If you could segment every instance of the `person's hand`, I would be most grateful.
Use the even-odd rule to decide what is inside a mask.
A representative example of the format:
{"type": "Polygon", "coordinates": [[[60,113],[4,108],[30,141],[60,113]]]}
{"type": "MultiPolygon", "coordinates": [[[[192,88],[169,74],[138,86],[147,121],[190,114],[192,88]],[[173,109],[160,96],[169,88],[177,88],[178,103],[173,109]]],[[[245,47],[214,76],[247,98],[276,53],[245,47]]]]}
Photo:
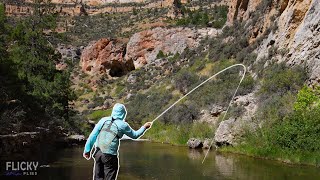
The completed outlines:
{"type": "Polygon", "coordinates": [[[153,122],[148,122],[144,124],[144,127],[147,129],[151,127],[152,123],[153,122]]]}
{"type": "Polygon", "coordinates": [[[90,152],[87,152],[83,154],[84,155],[82,156],[88,160],[90,159],[90,152]]]}

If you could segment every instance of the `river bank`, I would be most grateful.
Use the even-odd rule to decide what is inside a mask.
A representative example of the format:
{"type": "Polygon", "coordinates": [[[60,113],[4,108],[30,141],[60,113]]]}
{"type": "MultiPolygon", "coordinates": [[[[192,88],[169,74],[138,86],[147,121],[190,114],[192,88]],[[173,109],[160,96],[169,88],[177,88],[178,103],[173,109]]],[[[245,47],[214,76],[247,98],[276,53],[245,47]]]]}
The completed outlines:
{"type": "Polygon", "coordinates": [[[61,128],[53,129],[48,129],[39,127],[34,129],[34,131],[30,132],[23,132],[1,135],[0,136],[0,159],[4,161],[6,160],[25,159],[29,158],[36,159],[40,157],[45,154],[51,153],[58,149],[78,145],[84,145],[86,138],[82,135],[72,135],[68,132],[61,128]]]}
{"type": "MultiPolygon", "coordinates": [[[[261,159],[265,159],[278,161],[286,164],[305,165],[320,167],[320,152],[296,151],[287,149],[282,149],[276,146],[272,146],[262,143],[257,144],[258,141],[255,138],[255,140],[246,144],[244,143],[240,144],[236,146],[222,146],[216,149],[218,152],[225,153],[239,154],[261,159]]],[[[175,146],[183,146],[187,148],[187,143],[190,138],[196,138],[201,140],[210,139],[209,137],[214,137],[214,128],[209,126],[205,124],[183,125],[176,126],[171,124],[172,125],[166,125],[162,123],[158,122],[152,126],[152,128],[145,133],[144,138],[146,138],[153,142],[165,144],[169,144],[175,146]]],[[[213,149],[215,146],[213,143],[213,149]]]]}
{"type": "MultiPolygon", "coordinates": [[[[225,146],[218,148],[216,148],[214,144],[212,148],[216,149],[216,151],[225,154],[237,154],[255,158],[260,159],[271,160],[280,162],[285,164],[298,165],[303,165],[320,167],[320,152],[301,152],[278,149],[275,148],[271,150],[257,148],[252,146],[247,145],[231,146],[225,146]]],[[[154,140],[150,140],[150,142],[155,143],[168,144],[168,145],[184,147],[188,148],[187,142],[183,144],[182,144],[178,142],[171,143],[153,139],[154,140]]]]}
{"type": "Polygon", "coordinates": [[[300,151],[286,150],[274,147],[274,148],[267,149],[263,149],[256,146],[248,145],[240,145],[234,147],[228,146],[217,149],[217,151],[224,153],[228,153],[245,155],[248,156],[261,159],[273,160],[288,164],[304,165],[320,167],[320,152],[306,152],[300,151]]]}

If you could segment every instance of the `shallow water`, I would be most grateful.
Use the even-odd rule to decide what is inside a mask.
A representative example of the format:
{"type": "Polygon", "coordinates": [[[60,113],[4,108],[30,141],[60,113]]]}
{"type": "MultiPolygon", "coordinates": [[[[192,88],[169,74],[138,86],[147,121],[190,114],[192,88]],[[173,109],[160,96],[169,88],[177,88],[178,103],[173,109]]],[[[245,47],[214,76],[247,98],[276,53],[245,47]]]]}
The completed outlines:
{"type": "MultiPolygon", "coordinates": [[[[251,180],[288,179],[292,180],[297,179],[320,179],[320,168],[305,166],[287,165],[279,162],[252,158],[251,157],[229,154],[216,153],[215,151],[210,152],[204,164],[200,164],[204,155],[204,151],[190,150],[185,147],[172,146],[167,144],[144,142],[125,141],[121,143],[120,154],[120,170],[118,179],[132,180],[139,179],[228,179],[251,180]]],[[[39,174],[32,179],[65,180],[71,180],[92,179],[92,170],[93,160],[87,161],[82,156],[83,147],[75,147],[62,150],[56,154],[59,158],[54,162],[49,164],[51,167],[44,168],[40,168],[39,174]]]]}

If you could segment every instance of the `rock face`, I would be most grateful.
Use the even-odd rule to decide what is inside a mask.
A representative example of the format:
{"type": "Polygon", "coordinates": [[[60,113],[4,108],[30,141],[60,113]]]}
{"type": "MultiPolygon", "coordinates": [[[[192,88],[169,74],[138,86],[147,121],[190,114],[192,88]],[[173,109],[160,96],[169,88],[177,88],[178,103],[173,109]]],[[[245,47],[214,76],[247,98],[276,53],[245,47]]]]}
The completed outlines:
{"type": "Polygon", "coordinates": [[[255,97],[254,96],[254,92],[251,93],[244,96],[239,96],[235,97],[233,104],[237,106],[243,106],[245,110],[241,117],[233,117],[220,123],[215,133],[214,141],[217,146],[228,145],[237,145],[237,143],[239,139],[244,134],[245,130],[253,131],[258,128],[259,124],[256,123],[253,118],[255,113],[257,109],[257,101],[255,97]]]}
{"type": "Polygon", "coordinates": [[[121,76],[130,71],[134,69],[133,62],[132,60],[124,60],[125,48],[125,44],[119,40],[112,40],[103,38],[97,41],[92,42],[83,50],[80,62],[80,66],[81,66],[83,71],[90,75],[98,75],[107,74],[112,77],[117,77],[121,76]]]}
{"type": "Polygon", "coordinates": [[[237,20],[244,19],[242,20],[247,20],[249,17],[250,12],[256,11],[255,10],[255,8],[260,4],[261,0],[230,0],[228,4],[229,8],[229,10],[227,18],[228,23],[232,23],[231,24],[237,19],[237,20]]]}
{"type": "MultiPolygon", "coordinates": [[[[188,28],[172,28],[168,29],[159,27],[154,29],[140,32],[133,35],[130,39],[127,45],[123,40],[117,39],[108,39],[104,38],[97,41],[92,42],[82,51],[81,56],[80,65],[82,69],[86,74],[97,77],[107,74],[110,77],[119,77],[134,69],[139,68],[147,64],[153,64],[156,66],[162,66],[168,62],[165,58],[157,58],[158,53],[161,51],[166,55],[172,55],[177,53],[181,53],[187,48],[191,49],[197,47],[202,39],[208,36],[213,37],[218,35],[220,31],[213,28],[206,28],[197,30],[188,28]]],[[[134,83],[137,79],[131,75],[128,79],[128,83],[134,83]]],[[[100,78],[92,79],[93,82],[100,78]]]]}
{"type": "MultiPolygon", "coordinates": [[[[90,15],[94,15],[102,13],[125,12],[129,12],[133,11],[132,3],[144,3],[139,5],[140,8],[149,8],[147,9],[156,8],[171,7],[173,3],[173,0],[154,1],[142,0],[52,0],[51,3],[55,4],[55,8],[52,9],[54,13],[58,13],[63,16],[77,16],[85,14],[90,15]],[[115,3],[122,5],[114,6],[115,3]],[[84,8],[89,6],[91,8],[84,8]]],[[[3,0],[6,5],[6,15],[21,16],[29,15],[33,13],[33,7],[29,5],[35,2],[33,0],[21,0],[17,1],[7,0],[3,0]]],[[[184,0],[181,2],[183,3],[186,1],[184,0]]]]}
{"type": "Polygon", "coordinates": [[[203,144],[201,141],[201,140],[193,138],[192,138],[188,140],[187,145],[190,146],[188,147],[193,149],[198,148],[202,148],[203,144]]]}
{"type": "Polygon", "coordinates": [[[155,60],[160,50],[166,55],[171,54],[181,53],[187,48],[193,49],[199,45],[199,42],[205,35],[214,36],[218,33],[211,29],[194,30],[189,28],[174,28],[168,29],[159,27],[154,29],[150,30],[143,31],[135,34],[131,37],[127,45],[127,50],[126,59],[133,61],[136,68],[139,68],[146,64],[151,62],[155,60]]]}
{"type": "Polygon", "coordinates": [[[275,24],[279,28],[275,29],[272,29],[267,38],[262,42],[257,50],[258,54],[257,61],[268,55],[268,50],[272,47],[276,47],[280,50],[287,51],[288,52],[274,60],[287,62],[287,64],[291,66],[296,65],[306,65],[310,72],[309,85],[320,84],[320,60],[319,56],[320,48],[320,32],[319,28],[320,20],[320,0],[303,0],[291,1],[287,0],[275,1],[247,0],[231,0],[229,3],[228,23],[231,24],[236,20],[245,21],[252,21],[254,17],[251,16],[255,11],[260,10],[264,7],[264,12],[260,12],[258,23],[256,23],[254,27],[249,27],[252,32],[249,42],[253,42],[259,37],[266,32],[268,28],[275,24]]]}
{"type": "Polygon", "coordinates": [[[296,64],[302,64],[306,62],[309,70],[311,71],[310,84],[320,84],[320,0],[313,0],[302,22],[298,28],[292,41],[290,50],[288,56],[288,62],[293,65],[296,64]]]}

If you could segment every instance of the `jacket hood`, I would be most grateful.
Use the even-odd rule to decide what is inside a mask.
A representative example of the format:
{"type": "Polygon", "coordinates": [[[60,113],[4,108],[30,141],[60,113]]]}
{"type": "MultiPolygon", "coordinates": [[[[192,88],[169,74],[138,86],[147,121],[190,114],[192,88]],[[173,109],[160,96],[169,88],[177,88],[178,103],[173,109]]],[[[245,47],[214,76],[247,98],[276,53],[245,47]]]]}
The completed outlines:
{"type": "Polygon", "coordinates": [[[126,116],[127,112],[125,106],[123,104],[117,103],[116,103],[113,108],[112,112],[111,117],[115,119],[124,120],[126,116]]]}

